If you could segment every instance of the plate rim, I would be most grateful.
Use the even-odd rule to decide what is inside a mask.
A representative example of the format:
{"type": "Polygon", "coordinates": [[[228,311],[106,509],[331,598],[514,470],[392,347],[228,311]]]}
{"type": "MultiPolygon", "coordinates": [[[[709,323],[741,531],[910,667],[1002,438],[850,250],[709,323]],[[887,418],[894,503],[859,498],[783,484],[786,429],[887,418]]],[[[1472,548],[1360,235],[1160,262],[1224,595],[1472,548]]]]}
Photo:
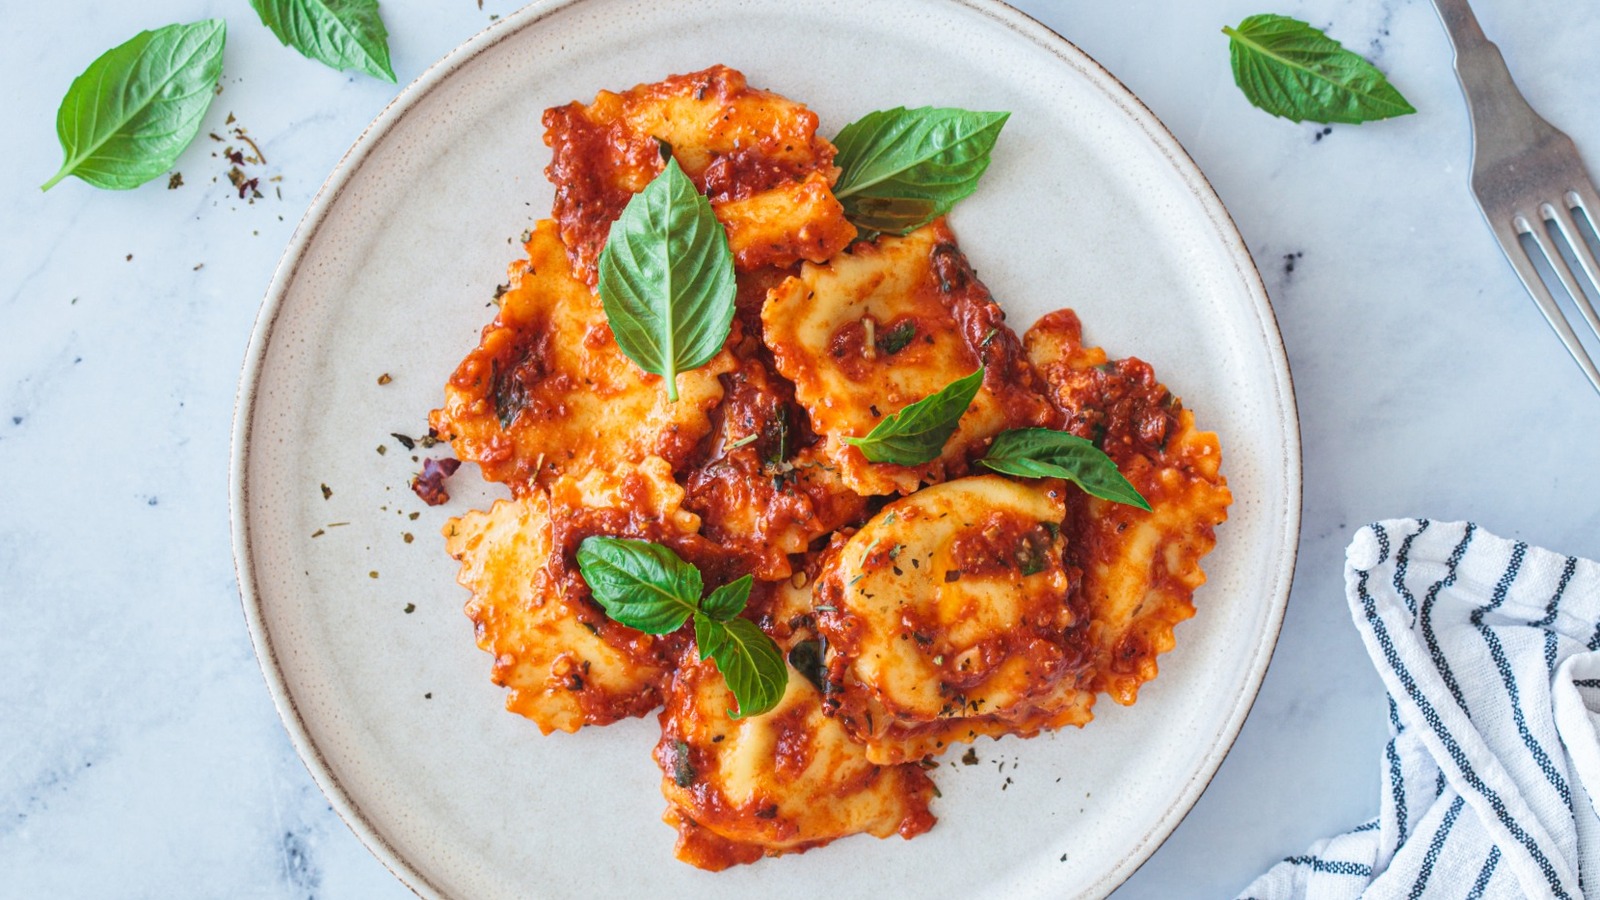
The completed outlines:
{"type": "MultiPolygon", "coordinates": [[[[584,0],[537,0],[484,28],[441,57],[396,95],[358,135],[318,189],[277,264],[252,327],[236,393],[230,449],[229,510],[232,551],[239,597],[254,652],[275,709],[299,758],[336,813],[386,869],[417,896],[441,899],[448,896],[393,846],[356,803],[310,735],[280,666],[272,636],[264,623],[248,519],[250,446],[259,385],[269,345],[288,291],[336,202],[379,142],[421,102],[459,70],[506,39],[584,0]]],[[[941,0],[947,4],[984,15],[1082,73],[1140,129],[1178,175],[1200,205],[1229,256],[1252,304],[1270,360],[1274,403],[1286,441],[1282,462],[1286,504],[1268,620],[1254,647],[1245,686],[1216,733],[1211,749],[1162,815],[1120,861],[1089,887],[1101,897],[1111,894],[1153,856],[1195,806],[1235,744],[1259,693],[1279,639],[1296,568],[1303,504],[1303,463],[1298,406],[1291,372],[1277,317],[1257,266],[1233,218],[1196,162],[1156,114],[1122,81],[1066,37],[1003,0],[941,0]]]]}

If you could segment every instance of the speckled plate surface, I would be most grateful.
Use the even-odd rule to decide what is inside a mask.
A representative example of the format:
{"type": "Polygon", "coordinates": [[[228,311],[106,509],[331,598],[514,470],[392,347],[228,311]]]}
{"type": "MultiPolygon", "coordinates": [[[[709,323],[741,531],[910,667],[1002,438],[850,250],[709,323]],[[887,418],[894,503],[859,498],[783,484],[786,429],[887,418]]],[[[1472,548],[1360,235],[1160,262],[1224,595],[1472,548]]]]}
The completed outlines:
{"type": "Polygon", "coordinates": [[[332,804],[386,864],[421,895],[469,898],[652,895],[712,897],[1093,897],[1110,892],[1160,844],[1202,792],[1244,721],[1275,643],[1293,570],[1300,504],[1299,434],[1287,366],[1269,303],[1244,245],[1210,187],[1170,134],[1126,89],[1068,42],[1002,4],[983,0],[814,0],[807,2],[581,0],[538,3],[494,25],[427,72],[376,120],[337,167],[298,230],[272,283],[245,361],[234,435],[233,528],[243,605],[267,681],[291,737],[332,804]],[[828,134],[870,109],[928,104],[1013,111],[987,176],[951,218],[970,258],[1019,329],[1064,304],[1080,310],[1089,340],[1147,361],[1221,439],[1235,503],[1177,646],[1134,708],[1102,702],[1091,726],[1027,741],[980,742],[976,767],[941,762],[937,828],[912,842],[855,837],[819,850],[711,875],[674,862],[650,751],[657,733],[654,717],[552,738],[502,709],[438,533],[444,521],[497,495],[468,468],[454,480],[450,505],[427,509],[406,488],[418,457],[391,434],[418,435],[454,364],[474,344],[519,233],[550,207],[540,115],[545,107],[720,62],[814,108],[828,134]]]}

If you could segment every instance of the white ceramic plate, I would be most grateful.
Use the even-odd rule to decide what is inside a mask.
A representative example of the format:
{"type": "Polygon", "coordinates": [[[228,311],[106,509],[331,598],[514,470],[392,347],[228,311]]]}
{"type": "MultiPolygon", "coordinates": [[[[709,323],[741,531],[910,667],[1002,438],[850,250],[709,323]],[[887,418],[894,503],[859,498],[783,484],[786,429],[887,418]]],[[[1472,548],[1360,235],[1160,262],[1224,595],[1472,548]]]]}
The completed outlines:
{"type": "Polygon", "coordinates": [[[291,737],[337,811],[397,875],[426,897],[616,896],[643,888],[662,897],[1086,897],[1107,894],[1153,852],[1202,792],[1244,721],[1271,654],[1291,580],[1299,518],[1300,456],[1290,377],[1269,303],[1247,252],[1219,201],[1175,140],[1131,94],[1074,46],[1006,6],[987,0],[812,0],[804,4],[728,0],[539,2],[482,33],[422,76],[371,126],[331,176],[289,246],[256,325],[240,389],[234,446],[233,526],[243,604],[268,683],[291,737]],[[710,875],[674,861],[654,764],[655,717],[550,738],[501,708],[437,532],[445,519],[496,496],[469,468],[452,483],[453,503],[429,510],[406,489],[416,464],[389,433],[417,434],[456,362],[474,344],[519,233],[550,207],[540,115],[545,107],[720,62],[817,110],[827,135],[870,109],[929,104],[1013,111],[987,176],[951,219],[968,255],[1020,330],[1050,308],[1077,307],[1091,341],[1147,360],[1220,437],[1235,502],[1196,600],[1200,610],[1134,708],[1102,702],[1090,727],[1025,741],[980,742],[977,767],[941,761],[936,829],[912,841],[851,838],[811,852],[710,875]]]}

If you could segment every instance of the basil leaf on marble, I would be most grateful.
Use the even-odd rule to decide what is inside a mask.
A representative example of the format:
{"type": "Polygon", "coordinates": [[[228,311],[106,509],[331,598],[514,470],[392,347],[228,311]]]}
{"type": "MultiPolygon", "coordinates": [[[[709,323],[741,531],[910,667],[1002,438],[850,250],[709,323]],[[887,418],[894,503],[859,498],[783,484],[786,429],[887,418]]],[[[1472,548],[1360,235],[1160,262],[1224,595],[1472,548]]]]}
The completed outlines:
{"type": "Polygon", "coordinates": [[[735,292],[733,261],[724,228],[713,214],[709,203],[675,161],[670,159],[662,173],[631,199],[611,229],[598,263],[598,289],[606,315],[621,351],[645,371],[663,377],[669,400],[677,401],[676,375],[706,365],[722,348],[731,330],[735,292]]]}
{"type": "Polygon", "coordinates": [[[716,621],[703,614],[694,617],[696,638],[700,659],[711,658],[735,697],[738,709],[727,711],[731,719],[738,719],[762,714],[774,708],[782,698],[788,684],[788,669],[775,641],[750,620],[736,617],[724,622],[716,621]]]}
{"type": "Polygon", "coordinates": [[[960,109],[924,107],[910,110],[901,107],[870,113],[843,128],[833,142],[839,150],[835,161],[842,171],[833,191],[853,225],[868,231],[905,234],[948,212],[957,201],[971,194],[990,163],[990,153],[1010,112],[977,112],[960,109]]]}
{"type": "Polygon", "coordinates": [[[843,437],[844,442],[860,449],[869,462],[913,466],[928,462],[938,457],[945,443],[955,431],[962,416],[973,401],[982,385],[985,370],[981,367],[976,372],[954,381],[939,391],[907,406],[878,423],[865,437],[843,437]]]}
{"type": "Polygon", "coordinates": [[[323,63],[336,70],[359,70],[390,83],[397,81],[390,62],[387,31],[380,16],[378,0],[249,0],[260,19],[284,45],[292,47],[306,57],[323,63]]]}
{"type": "Polygon", "coordinates": [[[1306,23],[1286,16],[1265,14],[1246,17],[1237,28],[1225,27],[1221,30],[1230,37],[1230,57],[1235,81],[1250,103],[1274,115],[1296,121],[1354,124],[1411,114],[1417,112],[1374,65],[1306,23]]]}
{"type": "Polygon", "coordinates": [[[1148,511],[1152,508],[1142,495],[1122,476],[1115,463],[1091,442],[1067,433],[1044,428],[1025,428],[1006,431],[997,437],[980,464],[994,471],[1026,478],[1054,477],[1070,480],[1092,496],[1109,501],[1133,506],[1148,511]]]}
{"type": "Polygon", "coordinates": [[[703,580],[698,569],[683,560],[669,548],[650,542],[602,536],[589,536],[580,545],[576,556],[580,572],[595,598],[610,618],[626,626],[648,634],[667,634],[679,628],[699,609],[703,580]]]}
{"type": "Polygon", "coordinates": [[[57,112],[57,132],[65,158],[60,170],[40,188],[46,191],[71,174],[100,189],[132,189],[168,171],[196,135],[213,98],[222,63],[226,24],[218,18],[187,24],[176,24],[141,33],[98,57],[70,86],[57,112]]]}

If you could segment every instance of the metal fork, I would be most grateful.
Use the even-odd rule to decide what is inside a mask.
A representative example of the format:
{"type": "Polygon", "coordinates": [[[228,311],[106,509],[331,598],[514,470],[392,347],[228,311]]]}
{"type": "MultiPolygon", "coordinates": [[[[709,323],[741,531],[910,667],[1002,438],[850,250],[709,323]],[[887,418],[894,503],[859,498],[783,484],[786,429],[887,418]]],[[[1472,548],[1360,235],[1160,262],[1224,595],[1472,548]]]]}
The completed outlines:
{"type": "Polygon", "coordinates": [[[1499,48],[1486,37],[1466,0],[1434,0],[1434,5],[1454,45],[1456,70],[1470,113],[1474,141],[1472,183],[1479,205],[1508,259],[1543,314],[1596,390],[1600,392],[1600,371],[1585,350],[1535,266],[1520,236],[1527,235],[1537,247],[1593,331],[1600,337],[1600,318],[1559,247],[1564,242],[1591,285],[1600,290],[1600,268],[1574,218],[1573,211],[1581,208],[1593,229],[1600,214],[1600,199],[1572,140],[1535,112],[1515,86],[1499,48]]]}

